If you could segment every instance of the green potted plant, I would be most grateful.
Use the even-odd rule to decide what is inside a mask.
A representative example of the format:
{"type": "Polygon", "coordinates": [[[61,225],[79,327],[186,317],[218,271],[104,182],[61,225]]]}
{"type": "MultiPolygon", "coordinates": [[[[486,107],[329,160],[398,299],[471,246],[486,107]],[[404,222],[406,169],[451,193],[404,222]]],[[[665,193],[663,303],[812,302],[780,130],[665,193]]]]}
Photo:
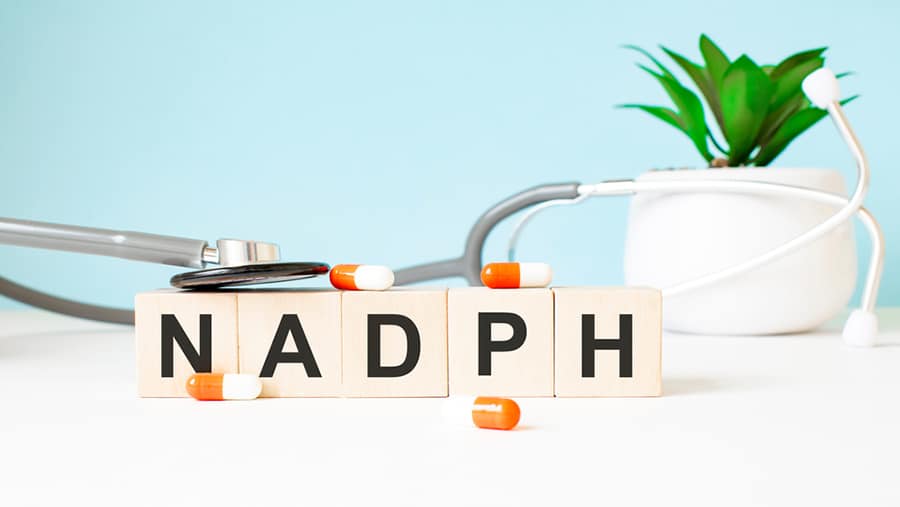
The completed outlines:
{"type": "MultiPolygon", "coordinates": [[[[760,65],[745,54],[731,60],[708,36],[701,34],[699,63],[667,48],[661,48],[688,80],[682,80],[650,52],[628,45],[650,61],[638,66],[661,85],[673,107],[627,103],[619,107],[644,111],[683,133],[704,160],[704,168],[652,171],[640,176],[638,180],[733,180],[769,182],[801,186],[846,195],[844,178],[832,169],[767,167],[800,135],[828,114],[810,105],[800,88],[804,77],[824,65],[825,47],[795,53],[772,65],[760,65]]],[[[625,283],[664,287],[734,265],[785,242],[828,218],[835,211],[826,206],[779,197],[705,192],[681,193],[659,192],[635,196],[630,211],[625,254],[625,283]]],[[[765,334],[795,332],[815,328],[845,306],[853,292],[856,275],[856,252],[849,224],[792,255],[748,273],[704,289],[667,299],[664,321],[667,329],[712,334],[765,334]]]]}

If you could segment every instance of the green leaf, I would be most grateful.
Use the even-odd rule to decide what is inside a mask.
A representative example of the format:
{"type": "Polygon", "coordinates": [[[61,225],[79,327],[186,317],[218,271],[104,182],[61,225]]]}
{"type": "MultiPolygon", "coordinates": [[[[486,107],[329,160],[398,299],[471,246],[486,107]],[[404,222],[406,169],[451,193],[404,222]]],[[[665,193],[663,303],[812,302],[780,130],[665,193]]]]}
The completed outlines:
{"type": "Polygon", "coordinates": [[[623,105],[616,106],[620,108],[633,109],[638,109],[646,112],[678,129],[680,131],[686,133],[683,123],[677,113],[671,109],[660,106],[654,106],[635,104],[623,104],[623,105]]]}
{"type": "Polygon", "coordinates": [[[801,92],[788,100],[774,111],[770,109],[763,123],[760,128],[756,141],[756,145],[761,146],[765,145],[780,126],[793,114],[797,111],[809,106],[809,102],[801,92]]]}
{"type": "Polygon", "coordinates": [[[772,98],[770,108],[775,109],[780,107],[791,98],[797,95],[802,95],[801,84],[804,79],[813,71],[823,66],[825,60],[820,57],[815,57],[795,66],[777,78],[773,78],[772,81],[775,87],[772,98]]]}
{"type": "Polygon", "coordinates": [[[660,46],[662,50],[680,66],[696,85],[705,98],[717,121],[721,127],[722,121],[722,114],[717,90],[705,68],[691,61],[685,57],[663,46],[660,46]]]}
{"type": "Polygon", "coordinates": [[[725,72],[730,64],[729,60],[723,51],[705,34],[701,34],[699,44],[701,53],[705,62],[707,71],[713,85],[717,89],[720,85],[725,72]]]}
{"type": "Polygon", "coordinates": [[[781,76],[795,67],[811,59],[820,57],[828,47],[822,47],[797,53],[785,59],[777,65],[770,75],[773,80],[780,78],[781,76]]]}
{"type": "MultiPolygon", "coordinates": [[[[754,165],[763,166],[770,164],[793,140],[827,115],[827,111],[817,108],[807,107],[796,112],[788,118],[774,134],[769,142],[763,145],[753,161],[754,165]]],[[[842,106],[856,99],[859,95],[855,95],[841,101],[842,106]]]]}
{"type": "Polygon", "coordinates": [[[707,135],[717,150],[724,155],[727,155],[727,150],[721,146],[721,145],[717,140],[715,136],[712,131],[708,127],[707,131],[707,135]]]}
{"type": "Polygon", "coordinates": [[[721,93],[721,100],[724,124],[724,133],[729,145],[729,164],[733,166],[741,165],[747,162],[747,158],[753,150],[758,133],[766,117],[773,88],[769,78],[762,69],[745,54],[729,65],[723,79],[721,93]]]}
{"type": "Polygon", "coordinates": [[[644,66],[638,65],[641,69],[653,76],[663,87],[675,105],[678,111],[678,115],[684,126],[684,132],[690,137],[698,151],[709,162],[713,157],[709,149],[706,136],[707,129],[703,107],[698,97],[673,77],[659,74],[644,66]]]}
{"type": "Polygon", "coordinates": [[[795,138],[827,115],[826,111],[816,108],[807,108],[796,112],[786,120],[782,126],[776,131],[769,143],[762,147],[752,163],[758,166],[765,166],[772,162],[795,138]]]}
{"type": "Polygon", "coordinates": [[[674,79],[675,78],[671,71],[650,53],[642,48],[634,45],[622,45],[623,48],[635,51],[641,54],[650,60],[659,68],[663,75],[674,79]]]}

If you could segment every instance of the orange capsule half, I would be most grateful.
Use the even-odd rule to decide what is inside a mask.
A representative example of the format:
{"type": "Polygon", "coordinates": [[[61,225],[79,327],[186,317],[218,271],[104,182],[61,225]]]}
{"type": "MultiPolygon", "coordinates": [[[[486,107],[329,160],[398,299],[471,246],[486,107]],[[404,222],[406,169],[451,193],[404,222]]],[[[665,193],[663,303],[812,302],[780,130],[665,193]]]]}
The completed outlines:
{"type": "Polygon", "coordinates": [[[552,269],[547,263],[516,262],[498,262],[486,264],[483,268],[481,274],[482,283],[486,286],[492,288],[512,288],[545,287],[552,281],[552,269]]]}
{"type": "Polygon", "coordinates": [[[487,429],[509,430],[514,428],[518,424],[520,417],[520,409],[517,403],[513,400],[505,398],[491,397],[477,397],[472,406],[471,416],[474,423],[477,427],[487,429]]]}
{"type": "Polygon", "coordinates": [[[233,400],[249,400],[257,398],[261,394],[262,386],[260,379],[254,375],[242,374],[202,373],[195,373],[189,377],[186,383],[186,389],[189,395],[197,400],[210,401],[233,400]]]}

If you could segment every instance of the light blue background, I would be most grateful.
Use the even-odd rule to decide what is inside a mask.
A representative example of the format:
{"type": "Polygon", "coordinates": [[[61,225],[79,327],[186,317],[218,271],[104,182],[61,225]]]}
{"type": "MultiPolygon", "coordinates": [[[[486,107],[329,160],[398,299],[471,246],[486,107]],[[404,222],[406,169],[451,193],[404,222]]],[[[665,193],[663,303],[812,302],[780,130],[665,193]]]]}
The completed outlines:
{"type": "MultiPolygon", "coordinates": [[[[637,175],[649,168],[699,164],[690,142],[669,127],[639,112],[616,110],[614,104],[633,101],[665,104],[661,89],[632,65],[637,56],[618,47],[627,42],[649,47],[661,42],[696,59],[698,33],[708,32],[732,58],[745,51],[760,63],[772,63],[794,51],[828,44],[831,67],[858,73],[844,82],[845,92],[864,95],[847,109],[875,167],[874,186],[867,202],[888,235],[888,257],[880,304],[900,304],[900,253],[893,246],[900,223],[897,105],[900,10],[894,2],[793,2],[762,0],[735,5],[723,1],[585,2],[11,2],[0,3],[0,215],[198,237],[246,237],[279,242],[286,258],[387,264],[396,267],[458,254],[471,222],[490,204],[525,187],[548,181],[592,181],[637,175]]],[[[552,263],[560,283],[619,283],[627,200],[599,200],[542,214],[523,238],[522,255],[552,263]]],[[[126,306],[136,291],[165,286],[175,268],[0,246],[2,275],[61,295],[126,306]]],[[[797,141],[777,163],[784,166],[839,167],[852,179],[852,161],[827,121],[797,141]]],[[[491,238],[489,258],[502,257],[509,223],[491,238]]]]}

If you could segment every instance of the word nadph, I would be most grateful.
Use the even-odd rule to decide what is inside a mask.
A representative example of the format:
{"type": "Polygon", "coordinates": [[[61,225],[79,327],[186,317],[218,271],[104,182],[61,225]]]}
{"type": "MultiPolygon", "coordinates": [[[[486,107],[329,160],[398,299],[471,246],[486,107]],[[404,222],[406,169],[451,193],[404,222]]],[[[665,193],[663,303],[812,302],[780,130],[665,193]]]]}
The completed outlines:
{"type": "Polygon", "coordinates": [[[661,394],[661,296],[654,289],[574,287],[494,290],[483,288],[393,289],[382,292],[322,290],[252,290],[205,292],[162,290],[137,295],[135,307],[139,395],[149,397],[187,397],[186,382],[194,373],[243,374],[260,378],[263,397],[440,397],[450,395],[506,396],[657,396],[661,394]]]}

